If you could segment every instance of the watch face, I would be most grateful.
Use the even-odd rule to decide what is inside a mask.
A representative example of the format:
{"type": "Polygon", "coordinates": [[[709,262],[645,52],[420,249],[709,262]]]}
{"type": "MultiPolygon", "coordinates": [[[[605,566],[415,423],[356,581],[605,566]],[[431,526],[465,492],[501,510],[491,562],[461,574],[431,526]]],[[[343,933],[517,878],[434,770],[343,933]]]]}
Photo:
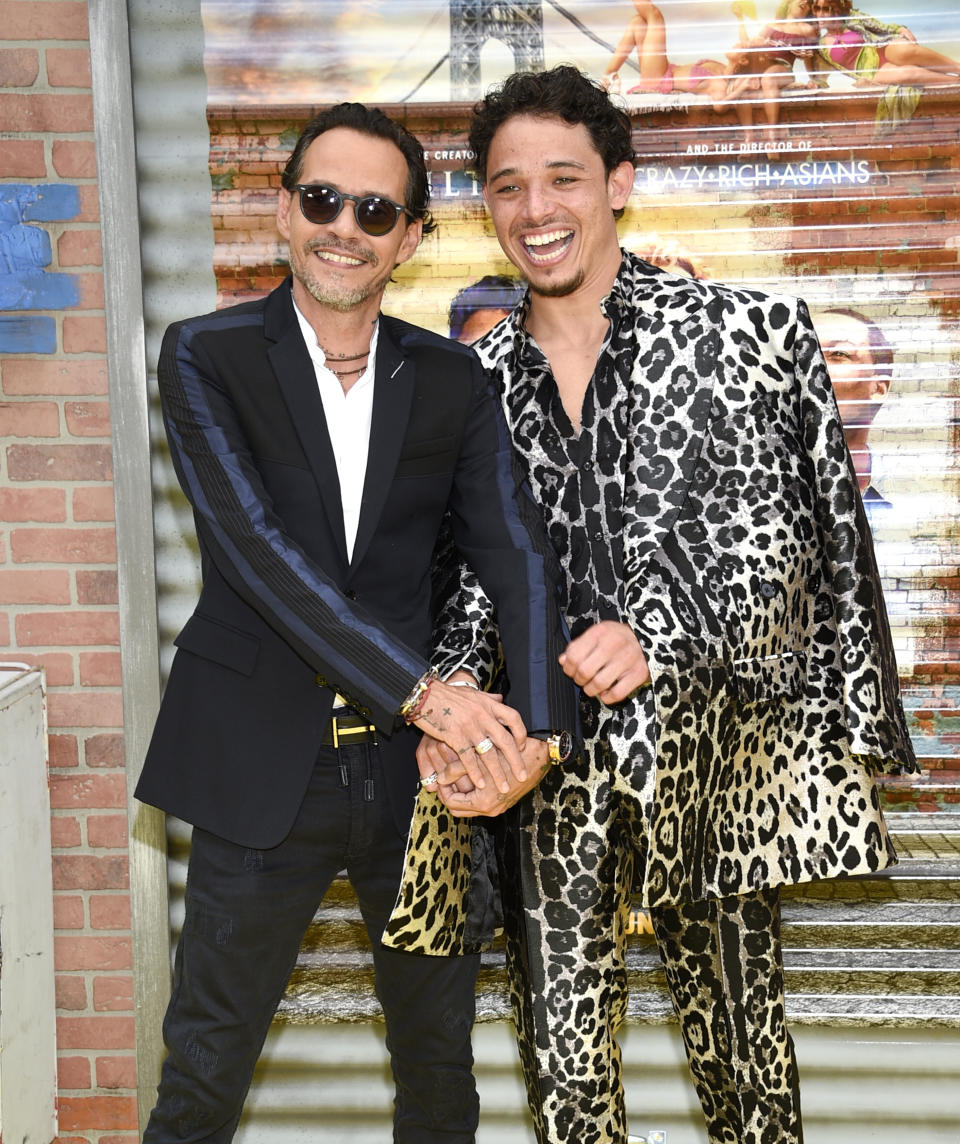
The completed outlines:
{"type": "Polygon", "coordinates": [[[573,743],[571,734],[567,731],[561,731],[557,737],[557,747],[558,761],[564,762],[571,756],[573,743]]]}

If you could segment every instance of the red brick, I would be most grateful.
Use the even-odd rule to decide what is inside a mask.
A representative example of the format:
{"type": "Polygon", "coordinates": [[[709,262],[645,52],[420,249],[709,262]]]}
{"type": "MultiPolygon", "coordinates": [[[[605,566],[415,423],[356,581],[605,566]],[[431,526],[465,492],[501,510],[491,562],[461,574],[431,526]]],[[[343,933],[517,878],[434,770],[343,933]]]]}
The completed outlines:
{"type": "Polygon", "coordinates": [[[70,768],[78,766],[78,745],[76,735],[52,734],[48,737],[49,764],[51,768],[70,768]]]}
{"type": "Polygon", "coordinates": [[[121,727],[123,721],[122,698],[119,692],[53,692],[48,695],[48,711],[49,725],[56,728],[69,727],[121,727]]]}
{"type": "Polygon", "coordinates": [[[73,275],[79,290],[79,300],[77,308],[83,310],[101,310],[105,307],[104,284],[102,272],[88,272],[73,275]]]}
{"type": "Polygon", "coordinates": [[[51,775],[50,780],[50,801],[52,809],[103,808],[125,807],[126,803],[125,775],[108,775],[68,774],[66,775],[51,775]]]}
{"type": "Polygon", "coordinates": [[[65,491],[61,489],[47,488],[24,488],[0,488],[0,522],[57,522],[66,520],[65,491]]]}
{"type": "MultiPolygon", "coordinates": [[[[91,79],[90,54],[87,48],[56,48],[48,47],[45,54],[48,83],[54,87],[70,87],[91,88],[91,79]]],[[[59,172],[64,175],[69,172],[59,172]]]]}
{"type": "Polygon", "coordinates": [[[0,49],[0,86],[7,87],[30,87],[36,79],[39,72],[39,55],[36,50],[27,48],[16,48],[12,49],[0,49]]]}
{"type": "Polygon", "coordinates": [[[46,162],[42,140],[0,140],[0,168],[7,178],[43,178],[46,174],[46,162]]]}
{"type": "Polygon", "coordinates": [[[57,244],[58,259],[61,267],[95,265],[102,265],[102,257],[99,228],[73,229],[64,231],[57,244]]]}
{"type": "Polygon", "coordinates": [[[99,220],[99,207],[98,188],[95,183],[78,185],[80,209],[78,213],[72,221],[79,222],[95,222],[99,220]]]}
{"type": "Polygon", "coordinates": [[[60,815],[54,814],[51,818],[51,835],[53,848],[59,849],[79,847],[82,843],[82,837],[80,821],[77,817],[70,815],[60,815]]]}
{"type": "Polygon", "coordinates": [[[125,764],[124,737],[120,734],[101,734],[88,737],[85,741],[85,762],[88,767],[113,768],[123,768],[125,764]]]}
{"type": "Polygon", "coordinates": [[[10,531],[11,556],[15,563],[114,563],[116,559],[116,538],[114,529],[22,528],[10,531]]]}
{"type": "Polygon", "coordinates": [[[60,435],[59,409],[56,403],[48,402],[29,402],[7,403],[0,403],[0,436],[15,437],[56,437],[60,435]]]}
{"type": "MultiPolygon", "coordinates": [[[[19,359],[13,358],[0,363],[0,372],[4,393],[9,396],[42,394],[79,396],[106,394],[108,389],[106,362],[89,360],[77,361],[46,361],[27,358],[19,359]]],[[[0,166],[3,158],[2,142],[0,142],[0,166]]]]}
{"type": "Polygon", "coordinates": [[[58,1077],[58,1089],[63,1090],[82,1090],[91,1088],[91,1071],[89,1058],[83,1057],[60,1057],[57,1063],[58,1077]]]}
{"type": "Polygon", "coordinates": [[[106,930],[129,931],[131,927],[131,915],[129,898],[125,895],[109,895],[92,895],[90,901],[90,920],[91,928],[97,930],[106,930]]]}
{"type": "Polygon", "coordinates": [[[55,979],[55,985],[56,1005],[58,1009],[73,1011],[81,1011],[87,1009],[87,993],[86,982],[83,977],[71,974],[57,973],[55,979]]]}
{"type": "MultiPolygon", "coordinates": [[[[132,965],[131,940],[127,937],[115,937],[55,936],[55,964],[59,970],[107,970],[130,969],[132,965]]],[[[74,1045],[65,1047],[78,1047],[74,1045]]]]}
{"type": "Polygon", "coordinates": [[[0,4],[0,24],[5,40],[35,40],[42,39],[87,41],[89,34],[86,3],[52,0],[39,4],[26,0],[3,0],[0,4]]]}
{"type": "Polygon", "coordinates": [[[66,1130],[137,1129],[137,1111],[136,1098],[132,1096],[110,1096],[96,1095],[88,1097],[61,1097],[58,1102],[58,1125],[61,1132],[66,1130]]]}
{"type": "Polygon", "coordinates": [[[94,1009],[99,1012],[108,1011],[128,1011],[133,1009],[134,1005],[133,980],[131,976],[116,976],[100,975],[94,979],[93,1000],[94,1009]]]}
{"type": "Polygon", "coordinates": [[[114,519],[113,489],[112,485],[86,486],[73,491],[73,519],[77,521],[86,520],[108,521],[114,519]]]}
{"type": "Polygon", "coordinates": [[[66,316],[63,320],[62,340],[65,353],[104,353],[106,349],[106,329],[104,317],[95,317],[66,316]]]}
{"type": "MultiPolygon", "coordinates": [[[[0,120],[4,125],[4,130],[13,133],[36,133],[49,132],[59,134],[90,132],[94,130],[92,96],[84,94],[0,94],[0,120]]],[[[38,11],[38,5],[30,4],[31,8],[38,11]]],[[[45,3],[39,6],[45,8],[51,6],[45,3]]]]}
{"type": "Polygon", "coordinates": [[[109,1089],[119,1089],[124,1088],[133,1089],[137,1088],[137,1079],[136,1058],[132,1056],[113,1056],[111,1057],[97,1057],[96,1062],[96,1074],[98,1087],[109,1089]]]}
{"type": "MultiPolygon", "coordinates": [[[[69,572],[65,569],[43,570],[8,569],[0,571],[0,602],[6,604],[27,603],[50,604],[70,604],[69,572]]],[[[3,501],[3,492],[13,490],[0,490],[0,506],[3,501]]],[[[49,490],[54,493],[62,490],[49,490]]]]}
{"type": "Polygon", "coordinates": [[[68,431],[75,436],[102,436],[109,437],[110,433],[109,403],[105,402],[66,402],[65,407],[65,412],[68,431]]]}
{"type": "Polygon", "coordinates": [[[119,652],[92,652],[79,654],[79,665],[80,683],[84,686],[118,686],[122,683],[121,674],[121,660],[119,652]]]}
{"type": "Polygon", "coordinates": [[[27,663],[33,666],[42,666],[45,670],[47,686],[54,687],[72,686],[74,681],[73,658],[70,653],[47,652],[40,654],[25,654],[18,648],[16,655],[17,660],[27,663]]]}
{"type": "MultiPolygon", "coordinates": [[[[54,929],[59,930],[76,930],[83,929],[85,924],[85,911],[83,897],[76,895],[55,894],[53,898],[53,907],[54,929]]],[[[79,824],[76,819],[63,819],[53,818],[53,825],[60,823],[72,824],[76,829],[78,841],[69,845],[79,845],[79,824]]],[[[54,848],[62,844],[54,838],[54,848]]]]}
{"type": "Polygon", "coordinates": [[[118,594],[117,573],[112,571],[77,570],[76,575],[77,599],[80,604],[114,604],[118,602],[118,594]]]}
{"type": "Polygon", "coordinates": [[[20,445],[10,445],[7,450],[8,478],[12,481],[102,481],[112,479],[112,459],[110,446],[97,444],[59,445],[20,445]]]}
{"type": "Polygon", "coordinates": [[[101,857],[85,855],[53,855],[53,881],[55,890],[96,889],[128,889],[128,865],[126,857],[121,855],[112,855],[101,857]]]}
{"type": "Polygon", "coordinates": [[[7,613],[0,612],[0,646],[10,646],[10,636],[9,617],[7,613]]]}
{"type": "MultiPolygon", "coordinates": [[[[116,1135],[101,1135],[99,1139],[99,1144],[139,1144],[139,1137],[136,1135],[125,1135],[120,1134],[116,1135]]],[[[88,1144],[85,1140],[80,1144],[88,1144]]]]}
{"type": "MultiPolygon", "coordinates": [[[[87,831],[88,845],[92,848],[125,848],[128,842],[127,822],[126,815],[98,815],[90,814],[87,819],[87,831]]],[[[107,781],[115,776],[95,776],[101,781],[107,781]]],[[[116,901],[119,899],[111,898],[108,901],[116,901]]],[[[105,928],[99,925],[95,928],[105,928]]]]}
{"type": "Polygon", "coordinates": [[[20,613],[16,618],[17,642],[23,646],[115,645],[119,643],[119,620],[116,612],[89,611],[20,613]]]}

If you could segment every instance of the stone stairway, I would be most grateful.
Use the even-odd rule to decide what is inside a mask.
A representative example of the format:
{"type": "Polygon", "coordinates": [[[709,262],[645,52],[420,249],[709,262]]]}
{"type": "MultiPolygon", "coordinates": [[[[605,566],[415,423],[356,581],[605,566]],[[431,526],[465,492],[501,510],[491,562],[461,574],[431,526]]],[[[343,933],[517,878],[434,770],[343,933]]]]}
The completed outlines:
{"type": "MultiPolygon", "coordinates": [[[[793,1022],[826,1025],[960,1026],[960,813],[890,813],[888,817],[901,861],[895,869],[880,876],[826,882],[786,889],[783,901],[783,934],[788,1010],[793,1022]]],[[[372,994],[372,967],[368,942],[348,884],[342,880],[333,887],[308,934],[277,1019],[281,1022],[300,1024],[337,1021],[363,1021],[378,1016],[379,1008],[372,994]]],[[[629,939],[628,968],[631,990],[629,1021],[660,1024],[672,1019],[665,982],[652,936],[639,932],[629,939]]],[[[484,955],[478,988],[478,1017],[483,1022],[508,1016],[502,949],[496,947],[484,955]]]]}

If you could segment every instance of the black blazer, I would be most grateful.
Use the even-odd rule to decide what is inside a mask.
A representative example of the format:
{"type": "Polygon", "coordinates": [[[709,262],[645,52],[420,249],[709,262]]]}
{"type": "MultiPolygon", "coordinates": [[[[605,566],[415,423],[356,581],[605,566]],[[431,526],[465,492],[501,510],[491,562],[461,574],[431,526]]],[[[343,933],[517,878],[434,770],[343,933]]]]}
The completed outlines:
{"type": "Polygon", "coordinates": [[[313,367],[293,309],[289,279],[266,298],[172,325],[164,338],[157,374],[172,460],[193,508],[202,561],[203,588],[196,610],[175,641],[178,647],[136,797],[239,844],[262,848],[280,843],[296,818],[337,689],[377,724],[397,824],[406,830],[418,785],[414,751],[420,735],[396,718],[397,709],[429,665],[431,558],[444,515],[449,513],[456,544],[499,608],[500,626],[511,682],[510,699],[530,729],[575,727],[576,692],[556,663],[566,639],[556,602],[556,572],[537,509],[521,489],[503,419],[472,351],[396,319],[381,317],[368,465],[353,558],[347,559],[337,471],[313,367]]]}

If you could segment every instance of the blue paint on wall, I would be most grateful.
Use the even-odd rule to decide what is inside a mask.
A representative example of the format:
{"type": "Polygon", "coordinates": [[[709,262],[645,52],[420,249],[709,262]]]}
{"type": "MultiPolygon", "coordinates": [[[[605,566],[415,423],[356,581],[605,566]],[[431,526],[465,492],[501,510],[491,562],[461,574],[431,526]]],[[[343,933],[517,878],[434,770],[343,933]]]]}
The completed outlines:
{"type": "Polygon", "coordinates": [[[79,292],[76,277],[66,274],[37,271],[26,271],[12,274],[0,273],[0,310],[55,310],[75,307],[79,301],[79,292]]]}
{"type": "MultiPolygon", "coordinates": [[[[77,216],[80,210],[79,188],[69,184],[30,185],[26,184],[2,184],[0,188],[0,310],[59,310],[75,307],[79,301],[79,287],[75,276],[45,271],[52,261],[52,250],[49,233],[34,223],[68,220],[77,216]]],[[[0,352],[50,354],[56,351],[56,327],[54,318],[46,316],[20,317],[0,314],[0,352]]]]}
{"type": "Polygon", "coordinates": [[[25,317],[0,315],[0,353],[23,353],[50,354],[56,351],[56,327],[54,317],[38,316],[25,317]]]}

